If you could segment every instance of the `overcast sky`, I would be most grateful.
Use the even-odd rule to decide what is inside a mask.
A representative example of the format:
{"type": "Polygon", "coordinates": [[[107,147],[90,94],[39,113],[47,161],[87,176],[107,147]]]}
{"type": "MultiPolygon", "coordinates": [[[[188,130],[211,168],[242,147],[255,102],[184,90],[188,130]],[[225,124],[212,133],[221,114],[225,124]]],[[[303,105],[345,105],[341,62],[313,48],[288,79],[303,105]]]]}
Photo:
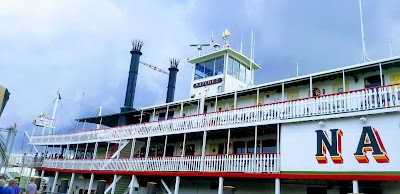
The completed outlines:
{"type": "MultiPolygon", "coordinates": [[[[296,62],[300,63],[300,75],[358,63],[362,53],[358,0],[254,0],[214,1],[210,0],[168,1],[117,1],[95,0],[80,1],[74,0],[62,1],[41,0],[37,1],[1,0],[0,5],[0,84],[8,88],[11,94],[0,121],[0,127],[6,127],[17,123],[19,132],[14,150],[22,153],[22,141],[28,141],[23,135],[24,129],[32,130],[31,123],[42,111],[51,112],[48,106],[54,99],[59,88],[62,97],[61,104],[57,112],[58,127],[56,131],[75,131],[76,125],[72,120],[79,116],[95,116],[98,106],[103,105],[105,113],[118,112],[123,103],[126,87],[130,59],[131,39],[141,39],[144,43],[141,60],[167,70],[169,65],[169,57],[181,58],[175,100],[181,100],[189,97],[191,65],[185,61],[197,51],[188,44],[209,42],[212,29],[217,42],[223,43],[221,36],[223,30],[227,28],[231,33],[230,43],[233,48],[239,47],[242,32],[244,36],[244,48],[246,55],[250,53],[250,32],[254,29],[256,41],[255,50],[255,60],[262,65],[262,69],[255,73],[255,84],[287,78],[296,75],[296,62]],[[84,91],[83,106],[79,105],[84,91]]],[[[378,1],[364,0],[363,5],[366,46],[369,58],[378,59],[390,56],[389,41],[392,41],[394,55],[400,55],[400,0],[384,0],[378,1]]],[[[144,66],[140,66],[135,102],[137,108],[163,103],[165,99],[168,76],[154,71],[144,66]]]]}

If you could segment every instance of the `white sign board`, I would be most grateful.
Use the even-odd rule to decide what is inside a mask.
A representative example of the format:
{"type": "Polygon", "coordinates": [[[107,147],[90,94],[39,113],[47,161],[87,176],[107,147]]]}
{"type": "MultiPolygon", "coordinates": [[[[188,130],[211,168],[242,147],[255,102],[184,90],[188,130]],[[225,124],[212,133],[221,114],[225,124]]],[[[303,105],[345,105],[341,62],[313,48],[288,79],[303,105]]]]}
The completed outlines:
{"type": "Polygon", "coordinates": [[[37,126],[43,127],[50,128],[54,129],[56,126],[56,120],[51,119],[43,117],[40,117],[35,120],[34,119],[34,124],[37,126]]]}
{"type": "Polygon", "coordinates": [[[282,124],[281,131],[281,171],[295,171],[350,172],[375,171],[379,172],[386,171],[400,171],[400,114],[396,113],[384,114],[367,116],[365,120],[360,117],[355,117],[327,120],[322,123],[315,121],[300,123],[282,124]]]}

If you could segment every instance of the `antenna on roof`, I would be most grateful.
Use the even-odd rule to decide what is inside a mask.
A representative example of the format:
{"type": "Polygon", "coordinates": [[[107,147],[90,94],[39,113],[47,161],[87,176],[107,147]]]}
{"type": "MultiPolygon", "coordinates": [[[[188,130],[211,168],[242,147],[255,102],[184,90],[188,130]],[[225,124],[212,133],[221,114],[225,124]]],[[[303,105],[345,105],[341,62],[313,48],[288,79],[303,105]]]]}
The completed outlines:
{"type": "Polygon", "coordinates": [[[242,51],[243,43],[243,31],[242,33],[241,41],[240,48],[240,53],[244,54],[243,53],[243,49],[242,51]]]}
{"type": "Polygon", "coordinates": [[[297,74],[296,74],[298,78],[299,74],[299,66],[298,61],[296,65],[296,70],[297,74]]]}
{"type": "Polygon", "coordinates": [[[190,45],[191,47],[196,46],[198,51],[198,56],[196,57],[200,57],[202,52],[202,47],[205,46],[210,46],[210,44],[192,44],[190,45]]]}
{"type": "Polygon", "coordinates": [[[364,35],[363,22],[362,7],[361,0],[359,0],[360,17],[361,29],[361,33],[363,52],[361,61],[358,63],[364,62],[371,61],[368,57],[366,53],[365,44],[365,39],[364,35]]]}
{"type": "Polygon", "coordinates": [[[253,52],[252,59],[254,63],[255,57],[255,34],[253,37],[253,52]]]}
{"type": "Polygon", "coordinates": [[[391,40],[389,41],[390,47],[391,58],[392,57],[393,57],[392,44],[391,40]]]}
{"type": "Polygon", "coordinates": [[[253,30],[252,28],[251,35],[251,48],[250,55],[250,59],[252,62],[253,54],[253,30]]]}
{"type": "Polygon", "coordinates": [[[213,35],[213,31],[212,31],[210,44],[209,51],[210,53],[212,51],[214,46],[213,35]]]}

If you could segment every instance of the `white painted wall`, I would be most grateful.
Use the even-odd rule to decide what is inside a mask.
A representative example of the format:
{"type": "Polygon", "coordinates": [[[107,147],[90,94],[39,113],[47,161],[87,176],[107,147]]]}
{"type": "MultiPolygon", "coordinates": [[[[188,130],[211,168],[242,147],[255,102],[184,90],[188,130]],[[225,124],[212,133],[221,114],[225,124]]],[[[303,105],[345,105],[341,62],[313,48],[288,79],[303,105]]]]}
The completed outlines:
{"type": "Polygon", "coordinates": [[[281,131],[281,171],[333,171],[337,172],[348,171],[400,171],[400,151],[399,153],[400,142],[397,137],[400,129],[400,113],[393,113],[391,114],[366,116],[367,122],[360,121],[360,117],[335,119],[326,120],[322,126],[317,123],[320,121],[313,121],[301,123],[282,124],[281,131]],[[363,127],[364,126],[371,126],[377,130],[388,154],[391,163],[377,163],[372,156],[368,151],[369,164],[361,164],[355,159],[354,154],[356,151],[363,127]],[[334,164],[330,158],[327,153],[328,164],[318,164],[315,156],[317,148],[316,130],[326,130],[329,138],[331,137],[330,129],[341,129],[343,133],[342,142],[342,150],[343,164],[334,164]]]}
{"type": "Polygon", "coordinates": [[[226,75],[225,79],[226,83],[225,88],[225,92],[228,92],[238,90],[242,88],[244,88],[248,87],[248,85],[241,81],[235,78],[228,74],[229,75],[226,75]]]}

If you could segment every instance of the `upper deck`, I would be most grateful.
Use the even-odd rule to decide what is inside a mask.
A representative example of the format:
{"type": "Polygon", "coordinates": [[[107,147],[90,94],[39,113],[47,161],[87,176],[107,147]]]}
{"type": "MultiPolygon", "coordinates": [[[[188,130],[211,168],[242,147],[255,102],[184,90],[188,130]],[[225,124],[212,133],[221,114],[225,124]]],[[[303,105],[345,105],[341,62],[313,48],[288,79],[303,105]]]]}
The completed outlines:
{"type": "MultiPolygon", "coordinates": [[[[70,144],[127,139],[209,130],[215,130],[245,126],[324,119],[385,112],[398,111],[399,98],[397,85],[400,81],[400,57],[393,57],[385,59],[360,64],[268,83],[237,90],[175,102],[140,109],[131,113],[135,123],[125,126],[106,128],[67,134],[35,136],[30,139],[30,144],[41,145],[53,145],[70,144]]],[[[85,118],[89,122],[97,122],[95,118],[85,118]]]]}

